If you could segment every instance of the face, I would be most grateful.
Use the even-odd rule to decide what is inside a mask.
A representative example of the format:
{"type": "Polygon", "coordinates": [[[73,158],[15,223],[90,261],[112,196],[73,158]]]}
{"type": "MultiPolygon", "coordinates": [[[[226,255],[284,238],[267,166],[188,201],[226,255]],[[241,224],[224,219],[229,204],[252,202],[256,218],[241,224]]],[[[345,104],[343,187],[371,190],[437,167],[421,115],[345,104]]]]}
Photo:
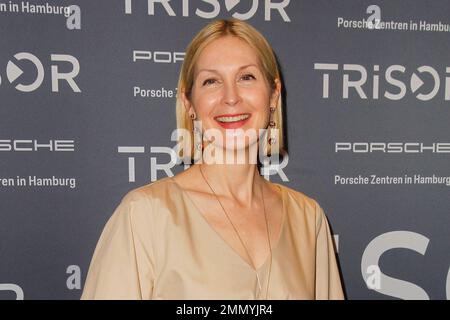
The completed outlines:
{"type": "MultiPolygon", "coordinates": [[[[239,149],[238,140],[241,147],[246,148],[257,142],[258,136],[254,138],[245,138],[243,133],[252,131],[259,135],[260,129],[267,128],[270,115],[269,107],[276,107],[280,89],[280,82],[276,80],[276,89],[272,90],[268,82],[265,78],[257,56],[253,49],[244,41],[236,37],[226,36],[215,40],[206,46],[202,51],[195,66],[194,79],[190,100],[182,93],[182,99],[189,114],[196,113],[196,121],[201,120],[203,130],[214,129],[215,132],[220,132],[224,140],[222,142],[215,139],[214,144],[221,147],[227,146],[226,140],[231,139],[235,140],[233,149],[239,149]]],[[[208,138],[207,131],[204,135],[208,138]]]]}

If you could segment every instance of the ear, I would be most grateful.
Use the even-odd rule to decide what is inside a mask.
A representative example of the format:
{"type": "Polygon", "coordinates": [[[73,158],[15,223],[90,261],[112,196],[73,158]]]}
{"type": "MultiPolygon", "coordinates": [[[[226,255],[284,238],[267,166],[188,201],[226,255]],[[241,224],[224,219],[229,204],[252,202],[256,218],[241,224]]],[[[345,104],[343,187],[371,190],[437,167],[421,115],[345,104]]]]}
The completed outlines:
{"type": "Polygon", "coordinates": [[[181,93],[180,97],[183,104],[186,110],[186,113],[189,113],[189,109],[191,108],[191,104],[186,94],[184,87],[181,91],[181,93]]]}
{"type": "Polygon", "coordinates": [[[277,103],[281,93],[281,82],[278,78],[274,80],[275,84],[275,88],[273,90],[271,94],[270,101],[270,106],[277,107],[277,103]]]}

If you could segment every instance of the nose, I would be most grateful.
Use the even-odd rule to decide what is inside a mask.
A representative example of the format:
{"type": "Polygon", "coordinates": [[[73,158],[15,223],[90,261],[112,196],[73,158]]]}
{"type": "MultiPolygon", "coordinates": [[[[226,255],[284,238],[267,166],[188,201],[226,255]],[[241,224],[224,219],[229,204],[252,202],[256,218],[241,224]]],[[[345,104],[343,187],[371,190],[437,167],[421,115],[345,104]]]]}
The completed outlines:
{"type": "Polygon", "coordinates": [[[233,106],[237,104],[240,100],[240,98],[239,91],[235,82],[233,81],[227,81],[224,86],[223,99],[225,104],[231,106],[233,106]]]}

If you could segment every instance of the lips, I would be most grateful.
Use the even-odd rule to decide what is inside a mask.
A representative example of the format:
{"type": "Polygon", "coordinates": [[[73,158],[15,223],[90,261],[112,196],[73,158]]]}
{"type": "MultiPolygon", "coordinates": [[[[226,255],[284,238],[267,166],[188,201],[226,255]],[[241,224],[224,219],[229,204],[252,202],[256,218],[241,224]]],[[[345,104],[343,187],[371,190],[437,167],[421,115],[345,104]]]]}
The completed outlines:
{"type": "Polygon", "coordinates": [[[241,127],[242,126],[247,122],[251,115],[252,114],[246,113],[243,113],[239,114],[225,114],[214,117],[215,120],[224,128],[232,129],[241,127]]]}

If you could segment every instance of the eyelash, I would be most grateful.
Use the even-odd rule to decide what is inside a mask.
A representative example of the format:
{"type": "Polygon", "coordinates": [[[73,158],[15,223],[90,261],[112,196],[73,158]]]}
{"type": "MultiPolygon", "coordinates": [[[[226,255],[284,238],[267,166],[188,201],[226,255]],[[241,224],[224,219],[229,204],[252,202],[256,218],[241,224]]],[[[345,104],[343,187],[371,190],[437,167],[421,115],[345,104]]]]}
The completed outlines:
{"type": "MultiPolygon", "coordinates": [[[[246,74],[241,77],[241,78],[250,76],[251,78],[255,80],[256,79],[255,76],[254,76],[251,74],[246,74]]],[[[215,81],[215,79],[211,78],[212,79],[207,79],[203,82],[203,86],[209,83],[207,82],[212,80],[215,81]]]]}
{"type": "Polygon", "coordinates": [[[207,79],[203,82],[203,86],[207,85],[209,81],[214,80],[215,82],[215,79],[207,79]]]}
{"type": "Polygon", "coordinates": [[[257,79],[251,74],[246,74],[242,76],[245,77],[249,76],[253,79],[257,79]]]}

